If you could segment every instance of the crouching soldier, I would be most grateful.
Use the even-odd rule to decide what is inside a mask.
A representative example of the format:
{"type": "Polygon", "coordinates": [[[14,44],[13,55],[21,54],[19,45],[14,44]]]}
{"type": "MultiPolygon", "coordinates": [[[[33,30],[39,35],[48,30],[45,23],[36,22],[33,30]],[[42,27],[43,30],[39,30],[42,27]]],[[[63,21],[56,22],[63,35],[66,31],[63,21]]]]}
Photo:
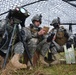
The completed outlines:
{"type": "MultiPolygon", "coordinates": [[[[21,55],[22,57],[25,58],[25,57],[23,57],[25,53],[28,58],[28,54],[26,53],[26,51],[25,51],[25,47],[27,47],[28,44],[27,42],[32,38],[31,33],[26,27],[23,27],[23,29],[21,31],[22,31],[22,35],[24,40],[23,41],[24,41],[24,43],[22,41],[20,41],[18,43],[15,44],[15,46],[14,46],[14,55],[10,61],[13,64],[14,67],[16,67],[16,68],[27,68],[27,66],[26,63],[23,64],[18,61],[20,60],[21,57],[21,55]],[[23,45],[23,44],[25,44],[23,45]],[[24,46],[25,45],[25,47],[24,46]],[[26,44],[25,43],[26,43],[26,44]],[[27,45],[26,45],[27,44],[27,45]]],[[[24,61],[28,59],[24,59],[24,61]]],[[[30,54],[29,51],[28,52],[30,54]]],[[[27,49],[28,50],[28,49],[27,49]]],[[[31,58],[30,58],[31,59],[31,58]]]]}
{"type": "MultiPolygon", "coordinates": [[[[20,30],[24,33],[22,33],[23,38],[25,41],[26,43],[26,39],[27,40],[31,38],[30,31],[26,28],[25,27],[24,23],[26,18],[29,16],[28,11],[26,9],[22,8],[15,8],[14,10],[10,10],[10,11],[7,16],[7,17],[4,21],[3,23],[5,24],[1,25],[0,24],[1,30],[2,32],[3,30],[2,36],[2,40],[0,46],[0,51],[1,53],[0,54],[3,55],[1,56],[5,58],[6,57],[6,53],[9,52],[7,50],[9,46],[10,39],[13,33],[12,32],[15,25],[19,25],[20,24],[22,29],[20,30]],[[1,54],[2,53],[4,54],[1,54]]],[[[10,61],[12,65],[16,68],[27,68],[26,64],[23,64],[19,62],[19,60],[22,55],[24,51],[23,43],[19,41],[22,41],[20,40],[18,35],[21,35],[19,34],[18,33],[17,31],[15,36],[14,34],[15,40],[14,38],[15,41],[13,47],[14,52],[14,56],[12,57],[10,61]]],[[[12,51],[11,49],[9,53],[12,51]]]]}
{"type": "Polygon", "coordinates": [[[55,27],[51,30],[47,39],[48,42],[52,42],[50,43],[50,49],[53,55],[53,54],[56,61],[53,62],[52,64],[56,64],[56,63],[59,63],[58,59],[59,60],[58,56],[57,56],[57,53],[62,52],[65,50],[63,49],[63,45],[65,45],[65,43],[67,43],[68,40],[69,39],[69,33],[68,33],[68,30],[65,29],[63,26],[60,26],[60,22],[59,19],[55,19],[52,22],[52,26],[55,27]],[[53,36],[53,37],[52,36],[53,36]],[[51,38],[52,37],[52,38],[51,38]]]}
{"type": "Polygon", "coordinates": [[[31,32],[32,36],[32,39],[28,42],[28,46],[32,59],[34,67],[36,65],[39,58],[39,56],[40,54],[45,55],[44,53],[46,53],[46,51],[47,51],[49,47],[48,44],[47,44],[46,48],[41,47],[45,44],[46,44],[45,34],[47,33],[49,28],[48,27],[44,27],[44,28],[39,27],[42,22],[42,15],[37,15],[39,14],[35,15],[32,19],[32,24],[30,24],[29,28],[31,32]],[[47,49],[47,47],[48,47],[48,48],[47,49]],[[42,50],[42,48],[43,48],[43,49],[42,50]]]}

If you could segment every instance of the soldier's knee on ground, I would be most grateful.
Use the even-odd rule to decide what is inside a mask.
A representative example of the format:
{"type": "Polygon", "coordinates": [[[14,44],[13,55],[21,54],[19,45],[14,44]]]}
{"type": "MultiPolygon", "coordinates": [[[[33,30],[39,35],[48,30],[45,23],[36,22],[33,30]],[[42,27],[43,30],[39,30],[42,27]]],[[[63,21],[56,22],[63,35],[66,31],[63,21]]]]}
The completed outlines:
{"type": "Polygon", "coordinates": [[[40,63],[41,61],[42,65],[49,66],[49,63],[45,61],[43,56],[40,56],[40,63]]]}
{"type": "Polygon", "coordinates": [[[60,60],[59,62],[60,57],[58,53],[57,53],[53,55],[54,61],[50,64],[60,64],[60,60]]]}
{"type": "Polygon", "coordinates": [[[33,65],[36,66],[38,62],[40,57],[40,53],[37,51],[36,51],[33,57],[33,65]]]}

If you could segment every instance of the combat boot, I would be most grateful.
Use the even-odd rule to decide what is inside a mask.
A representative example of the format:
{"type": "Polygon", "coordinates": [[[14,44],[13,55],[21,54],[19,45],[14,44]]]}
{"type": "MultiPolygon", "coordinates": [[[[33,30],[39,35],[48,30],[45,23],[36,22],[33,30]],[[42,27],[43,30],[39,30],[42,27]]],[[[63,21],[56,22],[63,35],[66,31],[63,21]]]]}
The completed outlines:
{"type": "Polygon", "coordinates": [[[56,64],[60,64],[60,60],[59,62],[60,57],[57,53],[53,55],[54,60],[51,64],[51,65],[56,64]]]}
{"type": "Polygon", "coordinates": [[[20,54],[15,54],[11,60],[12,61],[10,61],[13,66],[19,69],[22,68],[27,68],[27,65],[25,64],[20,63],[19,60],[21,56],[20,54]]]}
{"type": "Polygon", "coordinates": [[[40,56],[40,61],[43,65],[48,66],[49,66],[49,63],[45,61],[43,56],[40,56]]]}

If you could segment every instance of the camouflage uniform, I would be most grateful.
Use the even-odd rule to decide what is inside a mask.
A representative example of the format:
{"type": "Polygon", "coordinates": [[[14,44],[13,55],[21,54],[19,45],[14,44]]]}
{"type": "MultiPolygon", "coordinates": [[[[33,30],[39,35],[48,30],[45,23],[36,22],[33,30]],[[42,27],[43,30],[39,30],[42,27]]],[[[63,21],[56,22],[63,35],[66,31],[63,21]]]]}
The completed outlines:
{"type": "MultiPolygon", "coordinates": [[[[13,28],[8,21],[7,26],[6,28],[8,33],[7,32],[8,36],[7,35],[8,39],[8,41],[4,35],[5,32],[6,20],[2,20],[0,23],[0,30],[2,37],[1,35],[1,40],[3,38],[7,40],[7,42],[3,48],[0,50],[3,51],[5,53],[6,53],[8,46],[8,44],[10,40],[9,41],[11,34],[11,33],[13,29],[13,28]]],[[[2,43],[2,42],[5,40],[1,41],[1,45],[2,43]]]]}
{"type": "MultiPolygon", "coordinates": [[[[25,27],[24,26],[22,30],[24,31],[23,38],[28,45],[29,40],[32,38],[31,33],[29,29],[25,27]]],[[[14,53],[23,54],[24,53],[24,49],[23,44],[22,42],[17,42],[19,43],[15,44],[14,51],[14,53]]]]}
{"type": "MultiPolygon", "coordinates": [[[[51,48],[51,50],[53,53],[62,52],[63,51],[63,47],[62,47],[68,40],[70,35],[68,31],[69,30],[67,30],[62,26],[57,25],[58,23],[58,21],[59,20],[55,19],[51,22],[53,23],[51,24],[55,26],[54,27],[49,33],[50,36],[53,32],[55,34],[53,44],[55,44],[55,47],[51,48]],[[55,24],[56,25],[54,25],[54,24],[55,24]],[[57,26],[58,26],[58,27],[57,28],[57,26]]],[[[52,43],[51,44],[52,46],[52,43]]]]}
{"type": "Polygon", "coordinates": [[[44,58],[45,57],[47,52],[49,51],[49,47],[50,43],[46,41],[48,40],[46,38],[38,44],[37,48],[38,52],[39,50],[41,54],[44,58]]]}
{"type": "MultiPolygon", "coordinates": [[[[31,34],[30,31],[27,28],[25,28],[25,25],[24,22],[26,18],[29,16],[29,14],[27,10],[23,8],[18,8],[19,7],[15,8],[16,9],[10,10],[7,16],[7,18],[4,20],[2,20],[0,25],[0,31],[1,31],[2,35],[4,34],[5,30],[5,27],[8,33],[8,39],[10,39],[12,34],[13,28],[15,24],[20,24],[21,27],[22,28],[21,31],[23,31],[23,33],[22,35],[24,40],[26,41],[27,40],[31,38],[31,34]],[[20,11],[22,9],[23,11],[20,11]],[[17,15],[15,15],[16,13],[17,15]],[[13,21],[11,22],[11,20],[13,21]],[[24,11],[25,11],[25,14],[24,11]],[[12,22],[14,22],[12,23],[12,22]],[[27,38],[29,38],[27,39],[27,38]]],[[[23,52],[21,52],[21,50],[20,49],[22,48],[22,51],[23,51],[22,44],[20,41],[17,31],[16,34],[17,35],[15,39],[18,41],[15,43],[16,44],[16,46],[14,46],[14,51],[16,53],[18,52],[18,53],[23,53],[23,52]],[[17,47],[19,48],[19,50],[17,49],[17,47]],[[21,45],[21,48],[19,47],[21,45]],[[18,46],[16,47],[16,46],[18,46]],[[16,44],[17,43],[17,44],[16,44]]],[[[5,48],[2,48],[6,50],[8,47],[9,40],[8,41],[6,45],[5,48]]]]}
{"type": "MultiPolygon", "coordinates": [[[[26,39],[28,41],[32,37],[30,36],[30,31],[29,32],[27,28],[24,28],[24,22],[26,18],[29,16],[28,11],[26,9],[23,8],[15,8],[14,10],[10,10],[10,12],[8,13],[7,18],[8,21],[5,20],[5,23],[3,22],[4,24],[0,26],[2,27],[2,30],[5,30],[5,26],[8,33],[8,40],[4,48],[2,48],[3,50],[2,51],[5,52],[4,49],[6,49],[6,52],[7,52],[8,46],[12,33],[15,24],[19,25],[20,23],[21,29],[20,30],[21,32],[24,32],[21,34],[25,42],[26,42],[26,39]],[[19,10],[22,9],[23,11],[19,10]],[[26,12],[24,13],[24,11],[26,12]],[[17,15],[14,15],[17,14],[17,15]],[[22,15],[20,16],[20,15],[22,15]],[[7,23],[5,24],[5,23],[7,23]]],[[[19,62],[19,60],[21,56],[23,53],[24,51],[23,43],[22,42],[20,42],[21,40],[20,40],[18,35],[19,35],[17,31],[16,36],[15,38],[17,41],[15,41],[14,45],[13,45],[13,49],[14,49],[14,55],[10,61],[14,67],[16,67],[16,68],[27,68],[26,64],[22,64],[19,62]]],[[[5,32],[5,31],[4,31],[5,32]]]]}
{"type": "Polygon", "coordinates": [[[35,25],[31,24],[33,27],[29,26],[31,27],[29,27],[32,35],[32,39],[30,39],[29,43],[28,41],[28,46],[30,53],[31,51],[31,54],[32,58],[36,50],[40,52],[42,56],[46,57],[45,56],[46,53],[49,49],[49,45],[48,44],[50,43],[47,43],[45,36],[41,35],[43,36],[39,36],[38,33],[41,29],[40,27],[36,27],[35,25]]]}
{"type": "MultiPolygon", "coordinates": [[[[39,27],[37,27],[33,25],[33,28],[29,27],[23,27],[22,29],[24,32],[23,36],[25,40],[25,43],[27,39],[28,50],[29,49],[31,57],[33,57],[34,54],[36,50],[40,52],[44,57],[46,53],[49,48],[49,44],[48,46],[49,43],[46,42],[46,40],[45,36],[40,36],[36,33],[38,33],[38,30],[39,32],[41,28],[39,27]]],[[[23,43],[19,41],[20,42],[17,42],[14,46],[14,53],[16,54],[17,53],[22,55],[24,51],[23,43]]],[[[9,23],[7,26],[9,33],[10,35],[11,33],[13,28],[12,25],[11,27],[9,23]]],[[[6,52],[7,52],[8,44],[6,48],[4,48],[5,53],[6,52]],[[6,50],[7,51],[5,51],[5,50],[6,50]]],[[[3,24],[2,26],[4,27],[3,24]]],[[[3,27],[2,29],[4,29],[3,27]]],[[[4,19],[4,21],[5,21],[5,20],[4,19]]],[[[4,23],[4,22],[3,21],[3,23],[4,23]]]]}

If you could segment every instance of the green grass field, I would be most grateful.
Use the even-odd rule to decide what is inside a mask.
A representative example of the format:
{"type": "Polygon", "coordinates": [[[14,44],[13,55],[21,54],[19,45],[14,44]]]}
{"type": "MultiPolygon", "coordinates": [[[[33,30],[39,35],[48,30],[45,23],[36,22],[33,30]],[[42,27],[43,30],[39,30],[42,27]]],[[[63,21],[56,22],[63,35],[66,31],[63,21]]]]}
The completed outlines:
{"type": "Polygon", "coordinates": [[[25,69],[27,70],[18,70],[14,72],[13,71],[8,74],[11,75],[76,75],[76,65],[75,64],[73,65],[54,65],[49,67],[45,67],[41,65],[41,66],[34,68],[32,69],[34,70],[25,69]]]}

